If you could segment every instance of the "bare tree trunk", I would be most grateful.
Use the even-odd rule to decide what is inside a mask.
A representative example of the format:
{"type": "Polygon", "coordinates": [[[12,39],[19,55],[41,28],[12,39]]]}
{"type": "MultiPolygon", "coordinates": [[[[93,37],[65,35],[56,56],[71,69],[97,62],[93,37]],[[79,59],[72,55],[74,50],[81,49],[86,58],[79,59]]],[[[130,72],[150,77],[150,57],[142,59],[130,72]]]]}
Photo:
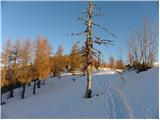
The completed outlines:
{"type": "Polygon", "coordinates": [[[3,102],[2,97],[3,99],[2,94],[2,90],[1,93],[1,105],[5,104],[7,102],[3,102]]]}
{"type": "Polygon", "coordinates": [[[10,98],[14,97],[13,92],[13,85],[11,85],[10,88],[10,98]]]}
{"type": "Polygon", "coordinates": [[[38,88],[40,88],[41,82],[41,80],[38,80],[37,84],[38,88]]]}
{"type": "Polygon", "coordinates": [[[87,68],[87,86],[85,96],[85,98],[91,98],[91,91],[92,93],[91,88],[91,64],[89,64],[87,68]]]}
{"type": "Polygon", "coordinates": [[[36,84],[36,80],[34,80],[33,92],[33,94],[35,94],[36,84]]]}
{"type": "Polygon", "coordinates": [[[25,84],[23,84],[23,87],[22,94],[21,98],[24,99],[25,89],[25,84]]]}
{"type": "Polygon", "coordinates": [[[1,105],[3,105],[2,96],[2,91],[1,94],[1,105]]]}
{"type": "Polygon", "coordinates": [[[87,69],[87,86],[86,91],[85,98],[91,98],[91,63],[92,55],[91,51],[92,47],[92,30],[91,32],[92,26],[92,9],[93,5],[92,7],[92,2],[89,3],[88,16],[88,20],[87,29],[88,33],[87,36],[87,40],[86,44],[87,48],[86,47],[87,51],[87,57],[86,55],[87,59],[86,57],[87,69]]]}

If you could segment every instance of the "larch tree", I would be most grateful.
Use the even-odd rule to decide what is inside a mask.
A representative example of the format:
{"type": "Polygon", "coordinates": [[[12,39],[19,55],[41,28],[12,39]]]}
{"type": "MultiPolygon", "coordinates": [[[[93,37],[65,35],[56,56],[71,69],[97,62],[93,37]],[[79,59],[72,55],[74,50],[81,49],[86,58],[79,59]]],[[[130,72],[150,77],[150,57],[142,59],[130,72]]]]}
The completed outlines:
{"type": "Polygon", "coordinates": [[[80,60],[81,57],[80,52],[78,46],[75,42],[72,47],[72,49],[70,55],[70,70],[73,74],[74,76],[75,74],[75,72],[77,68],[80,68],[80,63],[81,65],[80,60]]]}
{"type": "Polygon", "coordinates": [[[38,79],[38,83],[36,84],[38,84],[38,88],[40,88],[41,82],[41,80],[45,80],[48,76],[50,72],[50,58],[49,56],[51,48],[50,47],[47,39],[39,37],[37,40],[36,52],[35,59],[36,75],[38,79]]]}
{"type": "MultiPolygon", "coordinates": [[[[7,74],[11,71],[8,70],[12,70],[9,68],[11,68],[10,63],[11,65],[11,59],[10,59],[12,48],[12,46],[13,48],[12,43],[10,39],[8,39],[5,44],[4,48],[2,49],[1,58],[1,64],[4,66],[1,66],[1,91],[3,87],[10,86],[10,85],[12,78],[11,74],[7,74]]],[[[2,94],[2,90],[1,93],[1,105],[5,104],[4,100],[3,102],[2,94]]],[[[13,97],[13,92],[10,92],[10,97],[13,97]]]]}
{"type": "Polygon", "coordinates": [[[7,77],[7,72],[10,66],[9,67],[10,63],[10,59],[12,48],[13,47],[12,44],[11,40],[9,38],[6,42],[6,43],[2,51],[1,56],[1,62],[3,65],[3,67],[1,67],[2,72],[1,73],[1,85],[2,87],[8,85],[9,83],[10,82],[6,79],[7,77]]]}
{"type": "Polygon", "coordinates": [[[17,71],[18,73],[17,67],[18,69],[18,64],[17,64],[19,59],[20,53],[20,47],[19,40],[17,40],[15,45],[11,47],[11,44],[9,43],[8,42],[7,46],[10,46],[8,50],[10,51],[6,52],[6,53],[8,57],[8,65],[7,74],[6,76],[8,80],[9,84],[10,91],[10,95],[8,96],[12,97],[14,96],[13,94],[13,90],[15,85],[18,80],[17,71]]]}
{"type": "Polygon", "coordinates": [[[87,3],[87,7],[85,13],[84,11],[85,17],[80,17],[77,19],[81,20],[86,27],[87,28],[83,31],[79,33],[73,34],[73,33],[70,35],[86,35],[86,40],[84,40],[84,44],[81,49],[81,53],[83,57],[84,56],[85,59],[84,60],[87,71],[87,85],[86,89],[85,98],[90,98],[91,96],[92,91],[91,90],[91,81],[92,65],[92,60],[94,57],[97,58],[97,53],[101,53],[101,52],[93,47],[93,43],[100,45],[105,45],[112,44],[113,41],[111,40],[100,39],[102,38],[93,34],[93,26],[100,28],[106,32],[110,35],[114,37],[115,37],[115,35],[108,31],[108,29],[98,24],[94,23],[93,18],[98,16],[101,15],[100,10],[101,12],[100,8],[95,5],[92,1],[88,1],[87,3]]]}
{"type": "Polygon", "coordinates": [[[13,63],[12,64],[12,71],[13,69],[12,76],[13,74],[12,80],[14,84],[13,85],[13,86],[17,83],[19,78],[18,79],[19,75],[18,77],[19,67],[20,53],[21,49],[20,46],[21,48],[20,44],[20,40],[18,39],[17,38],[15,46],[13,47],[12,54],[13,63]]]}
{"type": "Polygon", "coordinates": [[[53,60],[53,72],[54,76],[58,76],[60,80],[61,76],[61,73],[65,67],[64,59],[63,54],[64,49],[63,49],[62,45],[60,45],[57,50],[52,60],[53,60]]]}
{"type": "Polygon", "coordinates": [[[31,55],[31,43],[29,39],[26,39],[23,43],[21,51],[21,65],[19,69],[20,70],[19,73],[19,80],[22,85],[23,88],[21,97],[23,100],[25,93],[25,87],[27,83],[31,82],[30,74],[29,70],[30,71],[29,67],[31,55]]]}

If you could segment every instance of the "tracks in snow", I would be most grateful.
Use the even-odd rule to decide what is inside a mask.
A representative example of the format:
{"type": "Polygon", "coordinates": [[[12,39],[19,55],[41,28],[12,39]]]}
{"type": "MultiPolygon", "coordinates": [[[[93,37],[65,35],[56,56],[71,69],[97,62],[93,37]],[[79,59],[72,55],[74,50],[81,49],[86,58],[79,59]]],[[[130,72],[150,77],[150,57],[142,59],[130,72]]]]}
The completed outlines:
{"type": "Polygon", "coordinates": [[[103,90],[104,88],[106,95],[107,93],[108,104],[110,109],[109,113],[110,111],[110,113],[109,117],[112,118],[133,118],[133,112],[131,108],[128,103],[128,101],[124,94],[119,88],[114,85],[110,79],[106,80],[103,80],[103,84],[102,81],[100,84],[102,88],[103,86],[103,90]]]}

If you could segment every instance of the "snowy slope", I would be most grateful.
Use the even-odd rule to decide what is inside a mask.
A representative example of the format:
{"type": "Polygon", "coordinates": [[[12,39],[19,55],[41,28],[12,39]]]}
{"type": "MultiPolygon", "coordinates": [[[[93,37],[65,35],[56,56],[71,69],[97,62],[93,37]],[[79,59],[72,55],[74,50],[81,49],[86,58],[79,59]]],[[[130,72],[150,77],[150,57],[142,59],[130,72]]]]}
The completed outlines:
{"type": "Polygon", "coordinates": [[[81,77],[78,75],[76,76],[64,75],[61,80],[54,78],[48,80],[46,85],[44,85],[39,90],[37,87],[37,95],[32,95],[32,86],[27,87],[26,98],[20,101],[20,93],[21,89],[15,89],[15,97],[11,99],[6,98],[7,94],[3,95],[4,99],[7,103],[2,106],[2,118],[159,118],[159,110],[158,105],[159,107],[158,94],[159,90],[158,81],[158,66],[152,69],[145,72],[142,72],[138,74],[133,71],[132,72],[128,72],[121,74],[117,74],[117,72],[107,69],[94,72],[92,76],[92,80],[93,96],[91,99],[87,99],[83,98],[85,92],[86,84],[86,77],[81,77]],[[72,78],[76,78],[76,81],[73,81],[72,78]]]}

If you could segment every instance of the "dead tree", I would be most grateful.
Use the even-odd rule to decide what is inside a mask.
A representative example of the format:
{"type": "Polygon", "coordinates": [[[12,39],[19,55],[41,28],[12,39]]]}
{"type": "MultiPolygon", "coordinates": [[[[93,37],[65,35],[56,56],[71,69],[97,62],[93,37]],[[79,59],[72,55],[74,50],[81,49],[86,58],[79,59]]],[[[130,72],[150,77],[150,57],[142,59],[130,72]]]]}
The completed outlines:
{"type": "Polygon", "coordinates": [[[100,25],[93,22],[93,17],[95,17],[101,15],[100,11],[101,11],[99,7],[96,6],[93,2],[89,1],[88,3],[87,1],[87,9],[84,13],[86,16],[86,18],[82,17],[77,18],[80,20],[81,20],[86,27],[86,30],[79,33],[73,34],[73,33],[70,35],[82,35],[82,34],[86,35],[86,40],[84,41],[84,45],[82,47],[80,51],[81,51],[81,56],[85,58],[84,60],[87,71],[87,86],[85,96],[85,98],[91,98],[91,92],[92,94],[91,87],[91,81],[92,65],[92,61],[94,58],[98,58],[97,55],[99,53],[101,53],[102,52],[98,50],[93,47],[93,43],[95,43],[99,45],[105,45],[112,44],[113,42],[112,40],[108,40],[102,39],[98,36],[94,35],[92,32],[93,26],[99,27],[100,28],[105,31],[110,35],[114,37],[115,37],[115,35],[108,31],[108,29],[100,25]]]}

